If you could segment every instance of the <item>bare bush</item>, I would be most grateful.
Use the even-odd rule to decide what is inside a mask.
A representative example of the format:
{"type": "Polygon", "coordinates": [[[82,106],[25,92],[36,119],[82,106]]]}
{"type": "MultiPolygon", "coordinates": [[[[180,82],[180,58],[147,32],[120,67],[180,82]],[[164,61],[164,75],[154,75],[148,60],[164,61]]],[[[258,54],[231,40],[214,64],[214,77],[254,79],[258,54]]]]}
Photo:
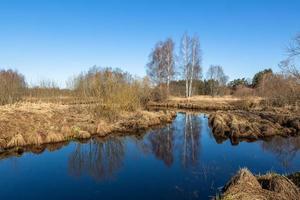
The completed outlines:
{"type": "Polygon", "coordinates": [[[259,84],[257,89],[260,96],[264,97],[267,104],[270,105],[280,106],[289,105],[296,105],[298,102],[300,98],[300,86],[296,79],[292,77],[288,76],[284,76],[279,74],[266,74],[262,79],[259,84]]]}
{"type": "Polygon", "coordinates": [[[236,86],[234,91],[233,94],[235,96],[240,97],[244,97],[242,98],[246,97],[253,96],[255,95],[255,90],[252,88],[250,88],[246,86],[242,85],[237,85],[239,86],[236,86]]]}
{"type": "Polygon", "coordinates": [[[87,73],[83,73],[74,79],[74,83],[75,95],[83,101],[88,101],[89,107],[95,116],[102,117],[111,121],[114,121],[122,111],[134,111],[141,107],[147,103],[149,99],[150,90],[149,81],[145,79],[143,80],[134,79],[131,75],[118,69],[104,68],[92,67],[87,73]]]}
{"type": "Polygon", "coordinates": [[[11,69],[7,70],[1,70],[0,73],[0,103],[1,105],[13,103],[21,99],[24,92],[26,88],[26,84],[24,76],[16,71],[10,70],[11,69]]]}
{"type": "Polygon", "coordinates": [[[28,87],[26,91],[25,97],[26,101],[34,102],[38,101],[56,103],[65,103],[71,101],[72,93],[73,92],[69,89],[61,89],[55,81],[47,80],[43,80],[38,83],[38,84],[31,86],[28,87]]]}
{"type": "Polygon", "coordinates": [[[160,102],[165,101],[168,97],[168,93],[166,87],[167,86],[161,85],[156,87],[151,91],[151,93],[150,97],[152,101],[160,102]]]}

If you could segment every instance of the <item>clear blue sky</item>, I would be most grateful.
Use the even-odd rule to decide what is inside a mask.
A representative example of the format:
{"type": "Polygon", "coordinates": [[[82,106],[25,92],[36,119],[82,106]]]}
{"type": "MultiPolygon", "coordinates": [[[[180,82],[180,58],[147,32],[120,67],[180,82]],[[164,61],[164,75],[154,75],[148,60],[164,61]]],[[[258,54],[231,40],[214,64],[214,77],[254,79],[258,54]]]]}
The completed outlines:
{"type": "Polygon", "coordinates": [[[212,0],[200,1],[184,0],[180,1],[172,0],[121,0],[117,1],[65,0],[0,0],[0,68],[13,68],[24,74],[29,82],[34,82],[46,78],[58,81],[62,86],[69,77],[87,69],[93,65],[118,67],[137,75],[141,76],[145,75],[145,66],[147,62],[149,53],[157,41],[171,36],[176,42],[178,48],[179,39],[184,32],[195,33],[199,35],[203,53],[203,63],[204,71],[212,64],[221,64],[231,79],[239,77],[252,77],[256,71],[266,68],[272,68],[278,72],[277,64],[285,57],[285,46],[294,35],[300,31],[300,0],[212,0]]]}

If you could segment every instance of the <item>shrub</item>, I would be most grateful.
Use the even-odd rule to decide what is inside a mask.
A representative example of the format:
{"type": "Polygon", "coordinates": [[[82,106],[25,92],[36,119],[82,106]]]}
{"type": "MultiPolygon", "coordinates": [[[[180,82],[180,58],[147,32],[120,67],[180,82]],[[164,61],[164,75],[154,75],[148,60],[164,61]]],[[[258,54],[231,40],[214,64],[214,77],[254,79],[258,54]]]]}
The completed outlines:
{"type": "Polygon", "coordinates": [[[166,100],[168,96],[168,93],[166,87],[165,87],[161,85],[162,86],[158,86],[153,89],[151,93],[151,100],[153,101],[160,102],[166,100]]]}
{"type": "Polygon", "coordinates": [[[291,77],[277,74],[270,74],[265,76],[264,76],[260,82],[257,89],[259,95],[265,98],[265,100],[266,104],[271,105],[277,106],[292,105],[296,105],[300,98],[300,85],[297,81],[297,80],[291,77]]]}
{"type": "Polygon", "coordinates": [[[86,73],[81,74],[73,80],[74,86],[75,96],[83,101],[87,101],[89,105],[90,110],[98,117],[103,117],[111,121],[116,120],[121,111],[134,111],[141,107],[147,103],[149,99],[150,87],[146,79],[142,80],[135,79],[129,74],[118,69],[104,68],[93,67],[86,73]]]}
{"type": "Polygon", "coordinates": [[[245,97],[254,96],[255,94],[255,93],[254,89],[248,87],[243,85],[237,85],[235,88],[234,92],[233,93],[234,96],[241,97],[245,97]]]}

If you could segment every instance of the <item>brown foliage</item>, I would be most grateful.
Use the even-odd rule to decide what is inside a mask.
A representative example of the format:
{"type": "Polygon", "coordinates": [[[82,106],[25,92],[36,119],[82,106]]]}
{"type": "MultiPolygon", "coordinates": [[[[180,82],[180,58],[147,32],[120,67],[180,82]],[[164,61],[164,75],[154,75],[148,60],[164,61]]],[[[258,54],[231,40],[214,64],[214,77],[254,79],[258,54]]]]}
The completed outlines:
{"type": "Polygon", "coordinates": [[[269,105],[281,106],[288,105],[296,105],[300,98],[300,84],[293,78],[289,76],[285,76],[277,74],[269,74],[264,76],[260,82],[257,91],[258,89],[258,94],[266,99],[266,104],[269,105]]]}
{"type": "Polygon", "coordinates": [[[241,97],[245,97],[254,96],[255,94],[255,93],[254,89],[248,87],[243,85],[239,85],[237,86],[236,87],[236,88],[233,94],[234,96],[241,97]]]}
{"type": "Polygon", "coordinates": [[[143,106],[147,103],[149,99],[150,91],[149,81],[145,79],[141,81],[132,77],[131,75],[118,69],[114,70],[110,68],[103,68],[92,67],[87,73],[83,73],[74,79],[74,86],[75,96],[83,101],[88,101],[93,100],[89,107],[93,114],[97,116],[102,117],[109,120],[116,120],[117,116],[123,111],[134,111],[143,106]]]}
{"type": "Polygon", "coordinates": [[[163,85],[159,86],[158,86],[154,88],[151,92],[151,97],[150,97],[152,101],[159,102],[165,101],[168,97],[168,93],[167,88],[163,85]]]}

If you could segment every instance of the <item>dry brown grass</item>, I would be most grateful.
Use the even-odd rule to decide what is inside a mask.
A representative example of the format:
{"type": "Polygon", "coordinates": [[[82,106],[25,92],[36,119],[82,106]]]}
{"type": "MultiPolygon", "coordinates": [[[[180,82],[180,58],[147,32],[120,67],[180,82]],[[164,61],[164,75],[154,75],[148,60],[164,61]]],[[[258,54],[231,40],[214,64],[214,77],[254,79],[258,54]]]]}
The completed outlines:
{"type": "Polygon", "coordinates": [[[253,140],[262,139],[273,136],[295,136],[300,134],[300,119],[298,115],[292,114],[258,111],[260,112],[252,111],[251,112],[245,111],[219,111],[209,114],[209,124],[211,125],[213,134],[217,140],[222,142],[224,140],[229,139],[236,144],[240,140],[253,140]]]}
{"type": "Polygon", "coordinates": [[[16,146],[25,146],[26,144],[26,143],[22,135],[20,134],[16,134],[18,135],[13,136],[7,144],[6,148],[7,147],[8,148],[16,146]]]}
{"type": "Polygon", "coordinates": [[[39,145],[43,144],[43,139],[41,135],[37,133],[33,133],[29,135],[26,139],[27,142],[25,143],[35,145],[39,145]]]}
{"type": "Polygon", "coordinates": [[[234,105],[240,102],[244,103],[246,100],[246,104],[247,103],[259,104],[262,100],[262,98],[260,97],[254,96],[242,97],[238,97],[230,95],[222,96],[214,96],[214,97],[206,95],[200,95],[198,96],[194,96],[189,98],[177,97],[170,97],[168,101],[173,102],[183,103],[187,102],[196,104],[217,105],[234,105]]]}
{"type": "Polygon", "coordinates": [[[45,139],[45,142],[48,143],[54,143],[61,142],[65,141],[65,139],[63,135],[62,134],[51,131],[47,134],[47,135],[45,139]]]}
{"type": "Polygon", "coordinates": [[[254,96],[252,96],[245,98],[236,97],[228,95],[226,96],[213,96],[215,97],[204,95],[200,95],[198,96],[194,96],[190,98],[176,97],[172,96],[167,100],[163,102],[151,102],[147,105],[154,107],[162,107],[182,109],[206,110],[234,110],[241,109],[245,110],[254,109],[261,109],[260,103],[262,100],[262,98],[254,96]]]}
{"type": "Polygon", "coordinates": [[[206,101],[220,102],[226,103],[224,102],[229,102],[241,100],[241,98],[232,96],[231,95],[221,96],[214,96],[214,97],[207,95],[196,95],[198,96],[193,96],[187,99],[188,98],[181,97],[177,97],[171,96],[170,95],[169,100],[174,101],[186,101],[186,100],[198,102],[199,101],[206,101]]]}
{"type": "Polygon", "coordinates": [[[113,127],[103,120],[100,120],[98,123],[96,133],[97,131],[97,135],[101,136],[105,136],[106,135],[112,131],[113,127]]]}
{"type": "Polygon", "coordinates": [[[256,199],[263,200],[299,200],[300,195],[300,191],[294,183],[290,180],[284,176],[276,174],[270,173],[266,175],[262,176],[255,177],[249,170],[245,169],[241,169],[226,185],[223,189],[224,193],[222,199],[241,200],[239,199],[248,200],[256,199]]]}
{"type": "Polygon", "coordinates": [[[119,113],[119,120],[113,123],[96,117],[89,112],[85,105],[66,105],[47,103],[20,103],[12,105],[0,106],[0,150],[16,147],[25,146],[39,146],[50,143],[62,142],[74,139],[89,139],[92,135],[101,136],[106,136],[114,132],[133,132],[137,130],[144,129],[157,124],[169,122],[174,117],[174,113],[152,112],[142,111],[138,110],[134,112],[126,112],[124,111],[119,113]]]}
{"type": "Polygon", "coordinates": [[[85,131],[78,131],[75,136],[76,138],[81,139],[88,139],[92,136],[91,135],[89,132],[85,131]]]}

